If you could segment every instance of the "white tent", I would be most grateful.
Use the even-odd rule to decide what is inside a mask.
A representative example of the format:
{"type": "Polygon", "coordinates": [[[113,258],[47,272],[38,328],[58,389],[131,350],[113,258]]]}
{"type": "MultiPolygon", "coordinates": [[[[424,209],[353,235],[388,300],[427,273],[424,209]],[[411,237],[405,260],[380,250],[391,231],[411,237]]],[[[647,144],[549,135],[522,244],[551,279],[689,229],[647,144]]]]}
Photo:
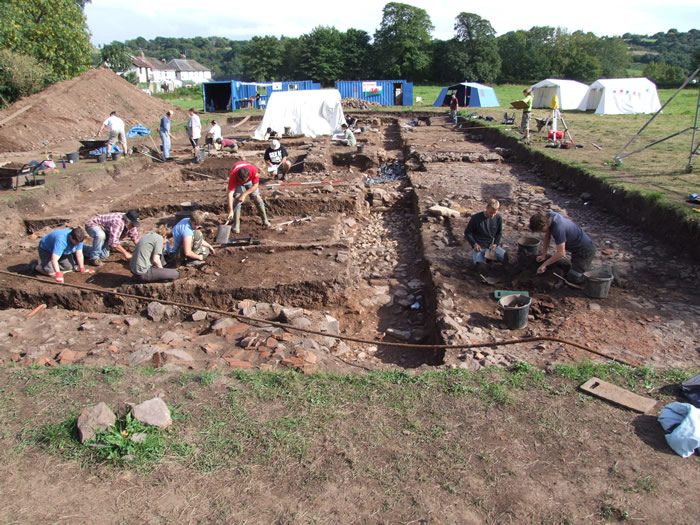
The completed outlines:
{"type": "Polygon", "coordinates": [[[295,135],[300,134],[313,138],[320,135],[331,135],[335,132],[340,131],[341,126],[345,121],[341,101],[341,93],[335,89],[325,90],[275,91],[270,97],[261,123],[255,131],[253,137],[262,141],[268,127],[281,135],[285,132],[285,128],[289,128],[288,132],[295,135]]]}
{"type": "Polygon", "coordinates": [[[530,88],[533,93],[533,108],[550,108],[553,96],[558,96],[559,110],[577,110],[588,90],[588,85],[573,80],[555,79],[545,79],[535,84],[530,88]]]}
{"type": "Polygon", "coordinates": [[[648,79],[643,77],[635,78],[607,79],[599,79],[590,85],[587,93],[578,108],[580,111],[595,110],[595,114],[621,114],[654,113],[659,110],[661,106],[655,84],[648,79]]]}

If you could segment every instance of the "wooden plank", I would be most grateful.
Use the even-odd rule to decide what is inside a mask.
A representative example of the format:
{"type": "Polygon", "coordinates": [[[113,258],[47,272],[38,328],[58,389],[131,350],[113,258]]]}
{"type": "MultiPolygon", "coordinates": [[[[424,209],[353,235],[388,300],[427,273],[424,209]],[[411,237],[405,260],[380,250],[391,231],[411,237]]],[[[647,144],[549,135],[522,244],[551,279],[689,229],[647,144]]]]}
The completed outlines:
{"type": "Polygon", "coordinates": [[[592,378],[579,387],[584,391],[601,398],[641,413],[647,413],[653,410],[657,404],[657,400],[638,395],[612,384],[595,377],[592,378]]]}
{"type": "Polygon", "coordinates": [[[0,126],[1,126],[28,110],[32,108],[32,104],[19,110],[0,122],[0,126]]]}

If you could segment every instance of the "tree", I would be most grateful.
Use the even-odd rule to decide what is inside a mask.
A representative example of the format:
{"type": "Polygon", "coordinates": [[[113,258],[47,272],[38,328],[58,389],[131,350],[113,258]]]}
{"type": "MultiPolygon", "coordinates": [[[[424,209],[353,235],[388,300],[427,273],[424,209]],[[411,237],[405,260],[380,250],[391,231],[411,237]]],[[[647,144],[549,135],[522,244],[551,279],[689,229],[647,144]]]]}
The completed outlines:
{"type": "Polygon", "coordinates": [[[243,71],[247,78],[254,81],[271,81],[279,79],[279,71],[281,70],[282,60],[283,45],[280,40],[273,36],[268,36],[262,37],[254,36],[250,41],[242,54],[243,71]]]}
{"type": "Polygon", "coordinates": [[[342,52],[344,68],[342,78],[348,80],[359,80],[367,78],[371,76],[370,65],[371,61],[372,49],[370,42],[370,35],[365,31],[349,28],[343,36],[342,48],[342,52]]]}
{"type": "Polygon", "coordinates": [[[667,64],[663,62],[651,62],[646,65],[643,71],[643,75],[651,80],[658,85],[663,86],[676,87],[681,85],[687,78],[684,70],[680,67],[667,64]]]}
{"type": "Polygon", "coordinates": [[[413,80],[421,80],[425,78],[430,66],[430,34],[434,28],[426,11],[406,4],[392,2],[385,5],[381,24],[374,37],[375,41],[377,76],[386,79],[397,78],[413,80]]]}
{"type": "Polygon", "coordinates": [[[343,69],[342,33],[333,27],[318,26],[311,33],[300,36],[301,58],[299,67],[303,76],[320,82],[324,85],[332,85],[334,81],[342,77],[343,69]]]}
{"type": "Polygon", "coordinates": [[[627,76],[627,70],[631,64],[631,56],[626,44],[620,37],[603,37],[597,43],[595,47],[595,55],[599,58],[602,70],[601,77],[608,78],[618,78],[627,76]]]}
{"type": "Polygon", "coordinates": [[[87,70],[90,65],[91,53],[90,37],[84,13],[74,0],[4,0],[0,5],[0,41],[5,49],[9,49],[23,55],[32,56],[50,70],[56,80],[73,77],[87,70]]]}
{"type": "Polygon", "coordinates": [[[500,72],[501,64],[501,59],[498,52],[498,44],[495,37],[495,32],[489,21],[482,18],[477,14],[462,12],[457,16],[454,28],[457,34],[457,41],[461,44],[459,56],[452,56],[460,65],[461,77],[470,81],[490,83],[495,81],[500,72]]]}
{"type": "Polygon", "coordinates": [[[22,97],[31,95],[42,90],[46,83],[48,75],[46,69],[37,60],[32,57],[18,54],[8,49],[0,50],[0,97],[2,105],[9,104],[22,97]]]}
{"type": "Polygon", "coordinates": [[[115,41],[110,44],[104,45],[101,51],[101,62],[107,64],[110,69],[115,72],[125,72],[131,68],[132,60],[127,52],[124,44],[115,41]]]}

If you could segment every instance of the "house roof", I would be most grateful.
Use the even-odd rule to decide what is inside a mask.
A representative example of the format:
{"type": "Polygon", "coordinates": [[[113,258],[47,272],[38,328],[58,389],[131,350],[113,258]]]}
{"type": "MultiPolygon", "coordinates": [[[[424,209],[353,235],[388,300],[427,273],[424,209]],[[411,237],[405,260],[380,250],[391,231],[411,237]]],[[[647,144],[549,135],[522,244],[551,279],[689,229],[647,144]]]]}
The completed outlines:
{"type": "Polygon", "coordinates": [[[132,64],[136,67],[141,67],[153,70],[173,70],[174,68],[153,57],[137,56],[132,56],[132,64]]]}
{"type": "Polygon", "coordinates": [[[184,71],[188,72],[195,71],[210,71],[210,69],[197,62],[196,60],[188,59],[173,59],[168,62],[168,66],[178,72],[182,72],[184,71]]]}

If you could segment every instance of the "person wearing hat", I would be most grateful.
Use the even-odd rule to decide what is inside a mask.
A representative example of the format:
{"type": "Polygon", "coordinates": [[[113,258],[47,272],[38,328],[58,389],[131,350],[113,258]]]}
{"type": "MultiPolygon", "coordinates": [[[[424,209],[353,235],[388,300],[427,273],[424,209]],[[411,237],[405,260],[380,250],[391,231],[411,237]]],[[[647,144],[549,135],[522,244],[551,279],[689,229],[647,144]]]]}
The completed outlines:
{"type": "Polygon", "coordinates": [[[118,212],[94,216],[85,223],[87,233],[93,240],[92,246],[85,246],[85,254],[90,264],[101,267],[103,259],[109,256],[109,249],[112,248],[120,253],[129,261],[132,256],[119,243],[128,236],[135,244],[139,241],[139,234],[137,228],[139,224],[139,213],[135,210],[131,210],[126,213],[118,212]]]}
{"type": "Polygon", "coordinates": [[[245,161],[241,161],[234,164],[229,177],[227,198],[229,214],[228,220],[234,219],[233,231],[240,234],[240,214],[242,205],[248,195],[252,195],[256,203],[257,208],[263,224],[266,228],[271,226],[266,214],[265,205],[259,191],[259,182],[258,169],[253,165],[245,161]]]}
{"type": "Polygon", "coordinates": [[[265,150],[264,159],[268,167],[268,173],[272,174],[274,178],[278,178],[280,167],[283,171],[282,180],[288,180],[288,173],[292,166],[291,162],[288,159],[288,153],[285,147],[276,138],[270,141],[270,146],[265,150]]]}
{"type": "Polygon", "coordinates": [[[38,248],[39,261],[33,260],[30,264],[32,270],[42,274],[54,277],[58,283],[64,283],[64,278],[62,270],[67,271],[77,270],[81,273],[94,273],[84,267],[83,248],[83,241],[85,237],[85,233],[81,227],[71,229],[67,228],[55,230],[41,238],[38,248]]]}

